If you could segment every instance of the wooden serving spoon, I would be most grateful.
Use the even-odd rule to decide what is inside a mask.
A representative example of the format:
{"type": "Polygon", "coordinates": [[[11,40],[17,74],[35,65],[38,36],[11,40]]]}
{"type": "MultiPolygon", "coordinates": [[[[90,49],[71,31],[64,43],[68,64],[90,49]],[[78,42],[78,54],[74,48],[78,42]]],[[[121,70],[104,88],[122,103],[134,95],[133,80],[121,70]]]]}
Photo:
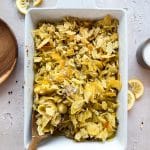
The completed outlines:
{"type": "Polygon", "coordinates": [[[31,144],[30,142],[28,150],[37,150],[38,144],[41,144],[39,143],[50,136],[50,134],[42,135],[43,136],[38,135],[36,122],[35,111],[33,111],[32,114],[32,135],[31,144]]]}
{"type": "Polygon", "coordinates": [[[12,72],[16,64],[18,53],[18,48],[16,39],[12,32],[6,23],[1,19],[0,20],[0,84],[8,78],[12,72]]]}

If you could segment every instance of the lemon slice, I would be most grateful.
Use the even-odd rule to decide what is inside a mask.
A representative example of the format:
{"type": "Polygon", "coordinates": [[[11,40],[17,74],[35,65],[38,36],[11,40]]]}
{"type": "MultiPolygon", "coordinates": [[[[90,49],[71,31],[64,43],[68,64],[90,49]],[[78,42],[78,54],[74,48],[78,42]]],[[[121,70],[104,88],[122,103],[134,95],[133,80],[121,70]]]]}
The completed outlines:
{"type": "Polygon", "coordinates": [[[128,82],[130,86],[132,91],[134,94],[136,99],[140,98],[143,94],[144,92],[144,88],[143,84],[140,80],[136,79],[131,79],[133,80],[129,80],[129,82],[128,82]]]}
{"type": "Polygon", "coordinates": [[[33,6],[35,7],[40,5],[43,1],[44,0],[33,0],[33,6]]]}
{"type": "Polygon", "coordinates": [[[134,105],[135,101],[135,97],[133,93],[129,90],[128,91],[128,110],[130,110],[134,105]]]}
{"type": "Polygon", "coordinates": [[[16,6],[20,13],[21,11],[22,14],[26,14],[28,10],[29,6],[30,5],[28,0],[16,0],[16,6]]]}

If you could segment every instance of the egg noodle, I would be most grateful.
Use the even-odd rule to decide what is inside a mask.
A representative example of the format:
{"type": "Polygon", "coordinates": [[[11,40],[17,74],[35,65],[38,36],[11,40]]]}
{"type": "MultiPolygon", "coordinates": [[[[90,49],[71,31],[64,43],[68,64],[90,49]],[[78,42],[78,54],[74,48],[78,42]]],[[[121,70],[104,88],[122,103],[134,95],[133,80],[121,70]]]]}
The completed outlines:
{"type": "Polygon", "coordinates": [[[119,74],[118,57],[119,44],[118,43],[118,20],[108,15],[101,19],[96,21],[82,19],[71,17],[65,17],[63,20],[49,23],[45,22],[39,23],[38,27],[33,31],[33,35],[35,44],[34,59],[34,101],[33,108],[37,113],[36,117],[37,119],[36,123],[38,127],[37,128],[39,135],[59,133],[77,141],[92,140],[104,141],[115,136],[118,126],[116,113],[118,106],[117,96],[121,88],[121,83],[119,74]]]}

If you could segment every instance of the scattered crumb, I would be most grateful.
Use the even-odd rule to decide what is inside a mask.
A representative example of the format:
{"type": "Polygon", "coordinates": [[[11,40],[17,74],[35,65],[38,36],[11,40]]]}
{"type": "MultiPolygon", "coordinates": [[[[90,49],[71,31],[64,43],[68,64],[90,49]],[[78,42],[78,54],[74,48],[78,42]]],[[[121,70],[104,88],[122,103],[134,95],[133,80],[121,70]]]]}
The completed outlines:
{"type": "Polygon", "coordinates": [[[7,119],[12,120],[13,118],[11,114],[12,113],[7,113],[9,112],[2,114],[2,117],[1,115],[0,119],[6,120],[7,119]]]}
{"type": "Polygon", "coordinates": [[[134,3],[136,3],[136,1],[134,0],[131,1],[134,3]]]}
{"type": "MultiPolygon", "coordinates": [[[[11,127],[13,124],[13,117],[11,113],[10,112],[7,112],[0,114],[0,118],[1,126],[0,127],[3,127],[5,130],[10,129],[11,129],[11,127]]],[[[0,134],[1,136],[5,131],[3,133],[3,130],[0,134]]]]}
{"type": "Polygon", "coordinates": [[[128,8],[123,8],[127,11],[128,11],[128,8]]]}
{"type": "Polygon", "coordinates": [[[140,129],[142,130],[144,126],[144,122],[142,121],[140,125],[140,129]]]}
{"type": "Polygon", "coordinates": [[[22,89],[24,89],[24,86],[22,86],[22,89]]]}
{"type": "Polygon", "coordinates": [[[136,138],[133,142],[133,148],[131,149],[136,150],[137,142],[136,138]]]}

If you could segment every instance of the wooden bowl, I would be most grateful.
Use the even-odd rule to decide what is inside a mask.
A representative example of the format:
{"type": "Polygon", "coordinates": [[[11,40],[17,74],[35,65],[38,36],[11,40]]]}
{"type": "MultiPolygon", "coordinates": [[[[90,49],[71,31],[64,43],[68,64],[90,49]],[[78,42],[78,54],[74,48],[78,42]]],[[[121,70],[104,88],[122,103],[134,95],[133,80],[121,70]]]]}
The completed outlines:
{"type": "Polygon", "coordinates": [[[9,77],[13,70],[16,64],[18,55],[18,48],[16,39],[12,32],[8,26],[4,21],[0,19],[0,85],[3,82],[9,77]]]}

